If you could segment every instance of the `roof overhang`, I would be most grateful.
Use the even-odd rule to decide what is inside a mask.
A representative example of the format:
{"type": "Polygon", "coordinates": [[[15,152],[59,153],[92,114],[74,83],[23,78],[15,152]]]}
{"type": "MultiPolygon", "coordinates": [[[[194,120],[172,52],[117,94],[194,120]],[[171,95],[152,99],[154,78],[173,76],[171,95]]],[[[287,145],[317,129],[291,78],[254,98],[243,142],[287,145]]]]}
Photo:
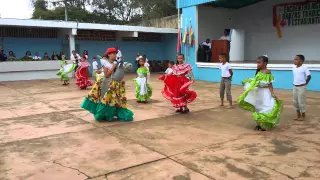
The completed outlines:
{"type": "Polygon", "coordinates": [[[133,26],[119,25],[101,24],[85,23],[81,23],[69,21],[68,22],[62,21],[43,20],[29,19],[0,19],[0,26],[10,26],[31,27],[53,28],[70,29],[78,29],[95,30],[116,31],[138,32],[155,33],[177,33],[178,31],[177,29],[169,28],[157,28],[151,27],[133,26]]]}
{"type": "Polygon", "coordinates": [[[257,3],[264,0],[177,0],[177,4],[176,7],[179,8],[185,8],[185,7],[201,5],[202,4],[211,5],[215,7],[229,8],[234,9],[238,9],[252,4],[257,3]]]}

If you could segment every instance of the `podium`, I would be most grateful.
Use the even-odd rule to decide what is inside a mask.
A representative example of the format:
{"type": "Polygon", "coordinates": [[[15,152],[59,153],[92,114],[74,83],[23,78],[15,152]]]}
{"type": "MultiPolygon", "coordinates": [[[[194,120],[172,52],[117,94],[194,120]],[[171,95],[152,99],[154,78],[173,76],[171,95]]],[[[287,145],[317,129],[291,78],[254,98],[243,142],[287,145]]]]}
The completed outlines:
{"type": "Polygon", "coordinates": [[[213,40],[211,44],[212,55],[211,60],[213,62],[219,62],[219,55],[222,53],[226,53],[228,56],[229,58],[230,42],[227,40],[213,40]]]}

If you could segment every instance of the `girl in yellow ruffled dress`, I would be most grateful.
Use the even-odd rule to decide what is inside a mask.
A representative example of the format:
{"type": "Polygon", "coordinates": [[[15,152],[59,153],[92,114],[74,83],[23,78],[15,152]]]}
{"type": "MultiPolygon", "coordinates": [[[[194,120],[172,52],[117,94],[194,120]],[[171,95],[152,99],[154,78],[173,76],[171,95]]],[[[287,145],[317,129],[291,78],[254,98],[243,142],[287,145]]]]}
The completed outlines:
{"type": "Polygon", "coordinates": [[[123,81],[124,75],[124,69],[123,64],[117,62],[116,56],[118,51],[114,48],[109,48],[105,54],[108,59],[104,62],[103,67],[103,71],[104,77],[100,78],[97,78],[97,81],[83,102],[81,106],[82,108],[87,110],[94,115],[95,120],[100,121],[112,121],[116,119],[120,121],[133,121],[133,112],[127,109],[127,102],[125,86],[125,82],[123,81]]]}

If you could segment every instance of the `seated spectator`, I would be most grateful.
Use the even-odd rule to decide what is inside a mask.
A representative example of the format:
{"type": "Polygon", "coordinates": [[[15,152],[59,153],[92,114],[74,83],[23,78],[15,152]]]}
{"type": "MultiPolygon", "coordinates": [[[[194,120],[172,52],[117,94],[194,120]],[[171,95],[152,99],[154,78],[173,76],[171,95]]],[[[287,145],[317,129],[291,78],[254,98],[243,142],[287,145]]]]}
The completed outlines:
{"type": "Polygon", "coordinates": [[[49,57],[47,52],[45,52],[44,55],[45,56],[41,59],[44,60],[51,60],[50,57],[49,57]]]}
{"type": "Polygon", "coordinates": [[[13,51],[9,51],[8,61],[14,61],[16,58],[13,51]]]}
{"type": "Polygon", "coordinates": [[[0,61],[7,61],[7,57],[4,53],[3,49],[0,49],[0,61]]]}
{"type": "Polygon", "coordinates": [[[30,51],[27,51],[24,57],[21,58],[22,61],[29,61],[33,59],[30,51]]]}
{"type": "Polygon", "coordinates": [[[52,57],[51,55],[51,60],[59,60],[59,58],[56,52],[53,52],[52,57]]]}
{"type": "Polygon", "coordinates": [[[36,52],[34,57],[33,55],[33,60],[39,60],[43,59],[39,56],[39,52],[36,52]]]}
{"type": "Polygon", "coordinates": [[[59,56],[59,60],[62,60],[63,55],[66,61],[66,59],[65,54],[62,52],[60,52],[58,58],[59,56]]]}

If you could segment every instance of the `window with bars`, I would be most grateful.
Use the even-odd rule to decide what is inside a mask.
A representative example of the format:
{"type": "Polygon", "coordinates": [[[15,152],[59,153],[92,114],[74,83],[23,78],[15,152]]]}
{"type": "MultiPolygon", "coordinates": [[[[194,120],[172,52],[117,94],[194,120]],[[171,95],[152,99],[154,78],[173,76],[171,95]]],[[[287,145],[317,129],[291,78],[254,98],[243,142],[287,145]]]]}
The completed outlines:
{"type": "Polygon", "coordinates": [[[88,30],[78,30],[77,33],[76,40],[85,40],[102,41],[115,41],[116,39],[116,33],[112,31],[106,31],[88,30]]]}
{"type": "Polygon", "coordinates": [[[123,37],[122,40],[125,41],[137,41],[154,42],[161,42],[162,40],[162,34],[156,33],[140,33],[139,31],[138,36],[139,37],[123,37]]]}
{"type": "Polygon", "coordinates": [[[1,27],[0,30],[0,37],[7,37],[26,38],[58,38],[58,30],[53,28],[43,28],[25,27],[1,27]]]}

